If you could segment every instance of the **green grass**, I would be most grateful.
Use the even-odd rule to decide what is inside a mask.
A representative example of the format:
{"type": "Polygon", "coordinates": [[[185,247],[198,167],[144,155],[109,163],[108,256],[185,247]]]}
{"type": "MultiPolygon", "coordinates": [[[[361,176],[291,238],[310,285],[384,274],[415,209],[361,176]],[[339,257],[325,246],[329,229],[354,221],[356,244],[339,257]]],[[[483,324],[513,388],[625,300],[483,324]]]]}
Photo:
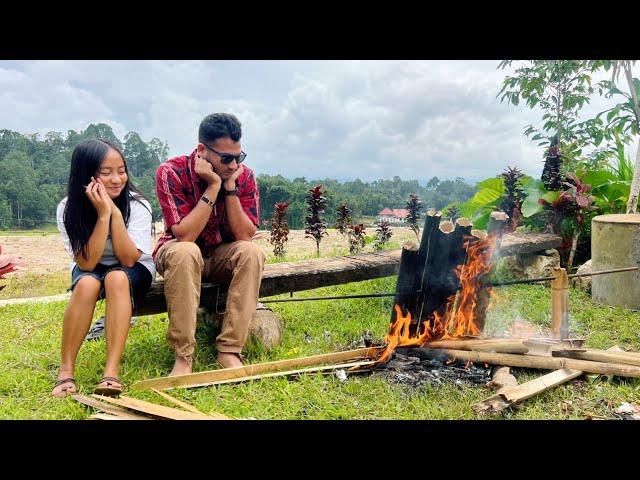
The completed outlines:
{"type": "MultiPolygon", "coordinates": [[[[233,385],[171,390],[171,394],[206,412],[215,411],[235,417],[268,419],[478,419],[471,407],[474,403],[489,396],[489,391],[481,387],[446,385],[437,388],[426,386],[417,389],[391,384],[376,376],[353,375],[343,384],[335,376],[308,374],[296,379],[274,378],[233,385]]],[[[91,410],[69,399],[60,400],[50,397],[50,391],[57,374],[61,324],[66,302],[0,307],[0,414],[1,419],[85,419],[91,410]]],[[[382,338],[388,326],[391,298],[374,298],[336,301],[297,302],[271,305],[285,324],[283,343],[269,353],[256,343],[249,343],[245,352],[249,363],[253,363],[305,356],[356,347],[365,331],[369,329],[375,338],[382,338]],[[305,340],[305,333],[311,336],[310,342],[305,340]]],[[[535,397],[502,416],[515,419],[578,419],[593,415],[612,418],[611,410],[623,402],[640,402],[640,380],[588,377],[558,387],[535,397]]],[[[588,346],[604,348],[617,344],[626,349],[640,350],[640,313],[596,305],[583,293],[570,291],[571,329],[586,337],[588,346]]],[[[166,314],[139,318],[130,333],[122,362],[122,377],[127,386],[138,380],[167,375],[172,365],[172,356],[165,339],[167,324],[166,314]]],[[[495,329],[515,318],[522,317],[536,324],[549,325],[550,291],[544,286],[515,286],[501,289],[486,327],[495,329]]],[[[105,358],[105,345],[103,339],[84,344],[79,355],[76,375],[81,393],[90,393],[101,376],[105,358]]],[[[351,294],[393,291],[396,277],[385,278],[297,293],[295,297],[351,294]]],[[[212,327],[198,324],[194,372],[215,368],[212,327]]],[[[128,395],[172,406],[156,394],[128,390],[128,395]]],[[[522,382],[544,373],[516,368],[515,373],[522,382]]],[[[102,302],[96,312],[96,318],[104,312],[102,302]]]]}
{"type": "Polygon", "coordinates": [[[4,236],[43,236],[51,234],[59,234],[59,232],[56,223],[50,223],[36,229],[22,230],[4,230],[0,229],[0,238],[4,236]]]}
{"type": "Polygon", "coordinates": [[[56,295],[65,293],[71,282],[71,277],[69,271],[46,274],[39,274],[28,272],[21,276],[13,275],[8,275],[1,283],[5,285],[4,289],[0,290],[0,300],[7,299],[36,297],[56,295]]]}

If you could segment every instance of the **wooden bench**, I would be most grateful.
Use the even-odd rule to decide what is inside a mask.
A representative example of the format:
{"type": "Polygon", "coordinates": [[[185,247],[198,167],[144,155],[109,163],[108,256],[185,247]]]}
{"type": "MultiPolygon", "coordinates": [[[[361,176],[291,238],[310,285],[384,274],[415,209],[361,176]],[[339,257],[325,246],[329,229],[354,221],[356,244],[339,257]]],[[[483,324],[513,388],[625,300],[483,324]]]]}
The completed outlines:
{"type": "MultiPolygon", "coordinates": [[[[322,287],[397,275],[399,267],[401,249],[331,258],[322,258],[292,262],[267,264],[263,273],[260,291],[260,298],[291,292],[302,291],[322,287]]],[[[560,248],[562,238],[554,235],[531,233],[504,234],[500,251],[501,256],[533,253],[550,249],[560,248]]],[[[153,283],[149,292],[136,306],[134,314],[138,316],[166,312],[163,281],[158,281],[153,283]]],[[[202,282],[200,307],[210,311],[224,311],[228,286],[202,282]]]]}

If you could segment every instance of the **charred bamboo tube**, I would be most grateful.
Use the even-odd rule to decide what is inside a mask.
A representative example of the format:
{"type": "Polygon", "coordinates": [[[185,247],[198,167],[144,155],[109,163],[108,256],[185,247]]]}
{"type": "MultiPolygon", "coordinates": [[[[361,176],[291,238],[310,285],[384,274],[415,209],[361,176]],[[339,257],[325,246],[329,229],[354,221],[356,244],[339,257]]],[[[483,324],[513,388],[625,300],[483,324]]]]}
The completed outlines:
{"type": "Polygon", "coordinates": [[[553,337],[563,339],[567,337],[568,333],[568,322],[569,318],[568,307],[568,292],[569,282],[565,268],[553,268],[555,278],[552,281],[552,312],[551,329],[553,337]]]}
{"type": "MultiPolygon", "coordinates": [[[[418,254],[418,245],[414,242],[406,242],[403,246],[400,260],[400,264],[395,293],[394,303],[398,305],[404,310],[408,310],[415,313],[415,285],[416,269],[418,254]]],[[[396,320],[396,311],[393,307],[391,315],[391,323],[393,324],[396,320]]]]}

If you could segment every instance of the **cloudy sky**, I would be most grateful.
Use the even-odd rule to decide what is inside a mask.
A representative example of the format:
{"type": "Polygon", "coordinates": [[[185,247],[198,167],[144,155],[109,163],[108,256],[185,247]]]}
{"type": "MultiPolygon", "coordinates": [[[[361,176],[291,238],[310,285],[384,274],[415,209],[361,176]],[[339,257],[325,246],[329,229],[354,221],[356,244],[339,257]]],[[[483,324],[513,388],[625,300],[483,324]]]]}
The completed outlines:
{"type": "MultiPolygon", "coordinates": [[[[281,174],[287,177],[327,178],[371,180],[396,176],[425,182],[434,175],[441,179],[461,176],[470,182],[495,175],[509,165],[539,177],[542,150],[523,136],[523,127],[529,123],[539,124],[541,112],[500,104],[496,97],[506,72],[496,69],[499,61],[26,61],[0,61],[0,128],[26,133],[79,130],[94,122],[107,122],[121,139],[129,130],[137,131],[146,142],[155,136],[168,142],[172,156],[187,153],[196,146],[199,121],[209,113],[222,111],[237,114],[243,125],[242,147],[248,154],[246,162],[257,173],[281,174]]],[[[608,100],[598,99],[583,111],[588,114],[609,108],[608,100]]]]}

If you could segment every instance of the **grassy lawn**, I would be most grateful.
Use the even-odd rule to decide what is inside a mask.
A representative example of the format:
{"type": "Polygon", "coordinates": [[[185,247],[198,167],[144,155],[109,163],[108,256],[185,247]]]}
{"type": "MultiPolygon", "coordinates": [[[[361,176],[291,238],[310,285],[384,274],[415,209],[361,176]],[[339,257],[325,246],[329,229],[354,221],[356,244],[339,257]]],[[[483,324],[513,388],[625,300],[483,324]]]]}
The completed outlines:
{"type": "Polygon", "coordinates": [[[20,230],[0,230],[0,237],[3,236],[43,236],[51,234],[59,234],[56,223],[50,223],[36,229],[20,230]]]}
{"type": "MultiPolygon", "coordinates": [[[[485,388],[450,385],[416,388],[391,384],[376,376],[352,375],[344,383],[334,376],[310,374],[297,379],[275,378],[234,385],[172,390],[171,394],[192,404],[204,412],[215,411],[235,417],[265,419],[475,419],[472,405],[490,394],[485,388]]],[[[46,304],[14,305],[0,308],[0,419],[85,419],[91,411],[70,399],[58,400],[49,395],[57,373],[61,324],[65,302],[46,304]]],[[[250,343],[245,352],[250,363],[298,357],[356,347],[363,333],[368,330],[377,338],[382,338],[387,328],[391,306],[390,297],[336,301],[300,302],[273,305],[274,310],[284,319],[285,331],[283,344],[268,353],[258,345],[250,343]]],[[[613,418],[611,411],[623,402],[640,402],[640,380],[590,376],[568,383],[527,401],[521,406],[504,414],[502,418],[525,419],[579,419],[594,416],[613,418]]],[[[582,292],[570,291],[571,330],[586,337],[589,347],[607,348],[615,344],[630,350],[640,351],[640,313],[596,305],[582,292]]],[[[122,363],[122,377],[128,386],[138,380],[166,375],[172,366],[172,356],[165,339],[167,324],[166,314],[138,318],[130,333],[122,363]]],[[[488,329],[499,330],[518,317],[543,326],[549,324],[550,294],[547,286],[514,286],[501,289],[489,316],[488,329]]],[[[79,355],[76,375],[81,393],[90,393],[101,375],[105,357],[104,339],[83,344],[79,355]]],[[[297,293],[296,296],[339,295],[393,291],[396,277],[385,278],[297,293]]],[[[210,326],[198,325],[194,371],[215,368],[215,351],[210,326]]],[[[171,406],[156,394],[128,390],[127,395],[171,406]]],[[[545,372],[516,369],[514,374],[523,382],[545,372]]],[[[99,303],[95,318],[103,313],[104,305],[99,303]]]]}

